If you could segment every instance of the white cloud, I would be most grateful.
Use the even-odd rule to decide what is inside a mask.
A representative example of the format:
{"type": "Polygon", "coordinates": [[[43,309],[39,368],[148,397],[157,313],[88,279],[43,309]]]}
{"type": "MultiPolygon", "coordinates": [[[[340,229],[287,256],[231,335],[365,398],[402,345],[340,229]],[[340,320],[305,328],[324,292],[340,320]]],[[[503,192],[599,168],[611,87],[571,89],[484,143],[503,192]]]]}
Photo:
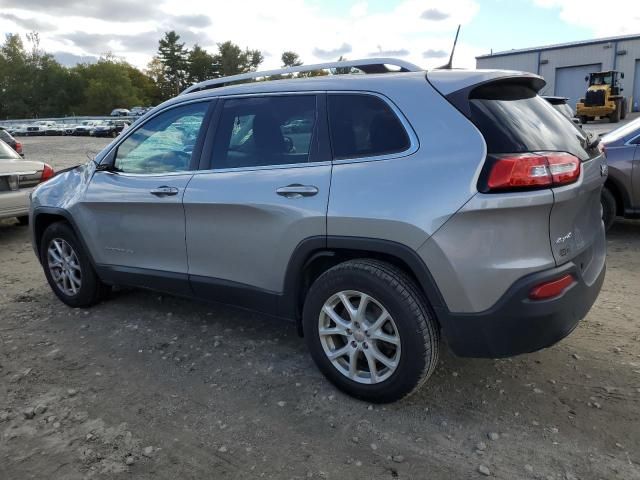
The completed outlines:
{"type": "Polygon", "coordinates": [[[566,23],[591,29],[596,37],[614,36],[628,34],[636,34],[640,32],[640,0],[617,0],[608,3],[597,0],[533,0],[534,4],[542,7],[559,9],[561,19],[566,23]]]}
{"type": "MultiPolygon", "coordinates": [[[[115,22],[108,16],[92,17],[66,16],[58,10],[52,11],[45,6],[31,9],[27,6],[17,6],[19,0],[12,0],[14,8],[6,9],[7,13],[57,25],[56,31],[41,32],[42,46],[49,51],[64,51],[77,55],[98,55],[109,50],[139,66],[145,66],[154,51],[140,37],[148,38],[157,32],[158,41],[163,31],[174,29],[186,39],[189,47],[195,40],[206,48],[215,49],[215,43],[230,40],[243,47],[256,48],[268,53],[262,68],[279,67],[281,51],[294,50],[308,64],[335,59],[341,54],[351,59],[369,57],[374,52],[401,52],[404,59],[430,69],[443,63],[442,58],[425,58],[422,52],[443,50],[449,54],[457,25],[464,24],[453,65],[460,67],[474,67],[474,56],[481,53],[478,48],[464,42],[464,28],[477,14],[479,6],[476,0],[403,0],[386,12],[372,12],[366,1],[355,2],[345,14],[328,11],[321,0],[247,0],[237,1],[187,0],[158,0],[153,16],[140,14],[123,21],[121,13],[115,22]],[[103,44],[96,41],[96,31],[106,35],[103,44]],[[188,16],[198,14],[197,23],[188,23],[188,16]],[[77,41],[84,36],[88,40],[84,43],[77,41]],[[178,18],[177,12],[187,17],[178,18]],[[204,16],[211,20],[208,26],[204,16]]],[[[6,16],[0,18],[0,30],[26,33],[25,29],[6,16]]],[[[110,0],[92,0],[92,4],[108,3],[110,0]]],[[[131,4],[137,4],[141,0],[131,0],[131,4]]],[[[97,5],[91,10],[102,11],[97,5]]]]}

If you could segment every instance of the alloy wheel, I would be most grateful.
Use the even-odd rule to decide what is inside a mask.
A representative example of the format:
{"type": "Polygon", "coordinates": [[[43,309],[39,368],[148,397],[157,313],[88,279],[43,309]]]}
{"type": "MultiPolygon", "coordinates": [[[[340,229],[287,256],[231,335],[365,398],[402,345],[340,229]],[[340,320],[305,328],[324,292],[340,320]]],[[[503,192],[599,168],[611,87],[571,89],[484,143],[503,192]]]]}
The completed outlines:
{"type": "Polygon", "coordinates": [[[70,244],[63,239],[59,238],[54,238],[50,243],[47,251],[48,267],[52,277],[58,289],[67,296],[74,296],[79,292],[82,285],[82,272],[78,256],[70,244]]]}
{"type": "Polygon", "coordinates": [[[401,341],[397,327],[392,317],[379,301],[363,292],[349,290],[336,293],[325,302],[319,316],[318,331],[324,352],[335,368],[343,375],[353,381],[364,384],[376,384],[387,380],[398,368],[401,352],[401,341]]]}

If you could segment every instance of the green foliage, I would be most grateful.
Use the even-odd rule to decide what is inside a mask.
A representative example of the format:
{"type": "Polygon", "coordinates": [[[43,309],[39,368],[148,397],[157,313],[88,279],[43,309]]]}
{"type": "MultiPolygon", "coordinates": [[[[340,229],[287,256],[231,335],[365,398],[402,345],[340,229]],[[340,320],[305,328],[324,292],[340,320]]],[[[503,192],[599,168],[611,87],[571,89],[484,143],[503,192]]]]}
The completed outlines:
{"type": "Polygon", "coordinates": [[[189,51],[184,47],[185,43],[179,43],[180,37],[175,31],[170,31],[165,33],[164,37],[159,42],[158,53],[157,55],[163,66],[165,80],[170,86],[175,96],[186,87],[187,72],[189,64],[188,59],[189,51]]]}
{"type": "Polygon", "coordinates": [[[283,67],[292,67],[304,65],[300,58],[298,54],[292,51],[286,51],[282,53],[281,59],[283,67]]]}
{"type": "Polygon", "coordinates": [[[249,50],[248,48],[243,51],[240,47],[232,42],[228,41],[223,43],[218,44],[218,53],[214,55],[214,59],[221,76],[226,76],[244,73],[251,71],[255,71],[259,65],[263,62],[264,58],[262,54],[259,50],[249,50]]]}
{"type": "Polygon", "coordinates": [[[197,44],[195,44],[193,48],[189,53],[188,60],[188,70],[187,75],[188,83],[192,84],[213,78],[219,77],[219,72],[215,57],[197,44]]]}
{"type": "MultiPolygon", "coordinates": [[[[190,84],[217,77],[255,71],[265,58],[259,50],[243,49],[231,42],[220,43],[216,53],[209,52],[197,44],[189,51],[176,32],[170,30],[159,41],[157,54],[143,71],[110,54],[101,57],[95,64],[80,64],[70,68],[60,65],[53,57],[40,49],[39,35],[35,32],[27,35],[27,48],[18,34],[7,34],[4,42],[0,47],[0,119],[50,117],[70,115],[104,115],[116,108],[129,108],[136,105],[146,106],[155,105],[178,94],[190,84]]],[[[287,61],[300,62],[299,57],[293,52],[285,52],[287,61]]]]}

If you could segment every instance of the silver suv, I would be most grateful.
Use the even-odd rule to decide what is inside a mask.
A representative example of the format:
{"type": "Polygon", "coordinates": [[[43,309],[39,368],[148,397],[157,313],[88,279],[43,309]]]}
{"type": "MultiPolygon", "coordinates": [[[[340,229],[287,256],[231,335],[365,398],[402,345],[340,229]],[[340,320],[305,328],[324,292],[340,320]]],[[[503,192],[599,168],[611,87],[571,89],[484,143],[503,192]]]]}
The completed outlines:
{"type": "Polygon", "coordinates": [[[414,392],[435,370],[442,338],[458,356],[503,357],[546,348],[568,335],[589,310],[601,289],[605,270],[605,240],[599,196],[608,170],[600,147],[536,94],[545,82],[533,74],[502,71],[425,71],[402,61],[383,59],[345,62],[242,75],[203,82],[149,112],[87,164],[57,175],[34,191],[31,212],[33,245],[54,293],[69,306],[84,307],[100,301],[113,285],[133,286],[241,306],[296,321],[316,363],[332,383],[349,394],[374,402],[392,402],[414,392]],[[333,67],[354,73],[246,83],[253,78],[316,70],[333,67]]]}

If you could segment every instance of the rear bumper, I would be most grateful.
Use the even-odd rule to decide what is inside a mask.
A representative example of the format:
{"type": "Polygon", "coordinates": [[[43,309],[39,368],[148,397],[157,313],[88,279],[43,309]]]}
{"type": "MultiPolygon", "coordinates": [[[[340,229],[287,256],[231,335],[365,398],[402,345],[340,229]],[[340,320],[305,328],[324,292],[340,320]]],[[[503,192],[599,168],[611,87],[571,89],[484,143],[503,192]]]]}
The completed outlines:
{"type": "Polygon", "coordinates": [[[32,190],[33,189],[20,189],[20,190],[8,192],[0,192],[0,219],[6,218],[17,217],[28,215],[29,211],[29,196],[32,190]]]}
{"type": "Polygon", "coordinates": [[[478,313],[453,313],[446,311],[437,312],[443,329],[443,333],[450,347],[456,355],[465,357],[492,358],[506,357],[535,351],[551,346],[566,337],[586,315],[595,301],[603,284],[606,268],[603,261],[594,279],[589,285],[577,265],[571,262],[562,266],[527,276],[516,282],[491,309],[478,313]],[[540,284],[560,277],[571,272],[577,280],[572,286],[559,296],[548,300],[533,301],[528,298],[531,289],[540,284]]]}

